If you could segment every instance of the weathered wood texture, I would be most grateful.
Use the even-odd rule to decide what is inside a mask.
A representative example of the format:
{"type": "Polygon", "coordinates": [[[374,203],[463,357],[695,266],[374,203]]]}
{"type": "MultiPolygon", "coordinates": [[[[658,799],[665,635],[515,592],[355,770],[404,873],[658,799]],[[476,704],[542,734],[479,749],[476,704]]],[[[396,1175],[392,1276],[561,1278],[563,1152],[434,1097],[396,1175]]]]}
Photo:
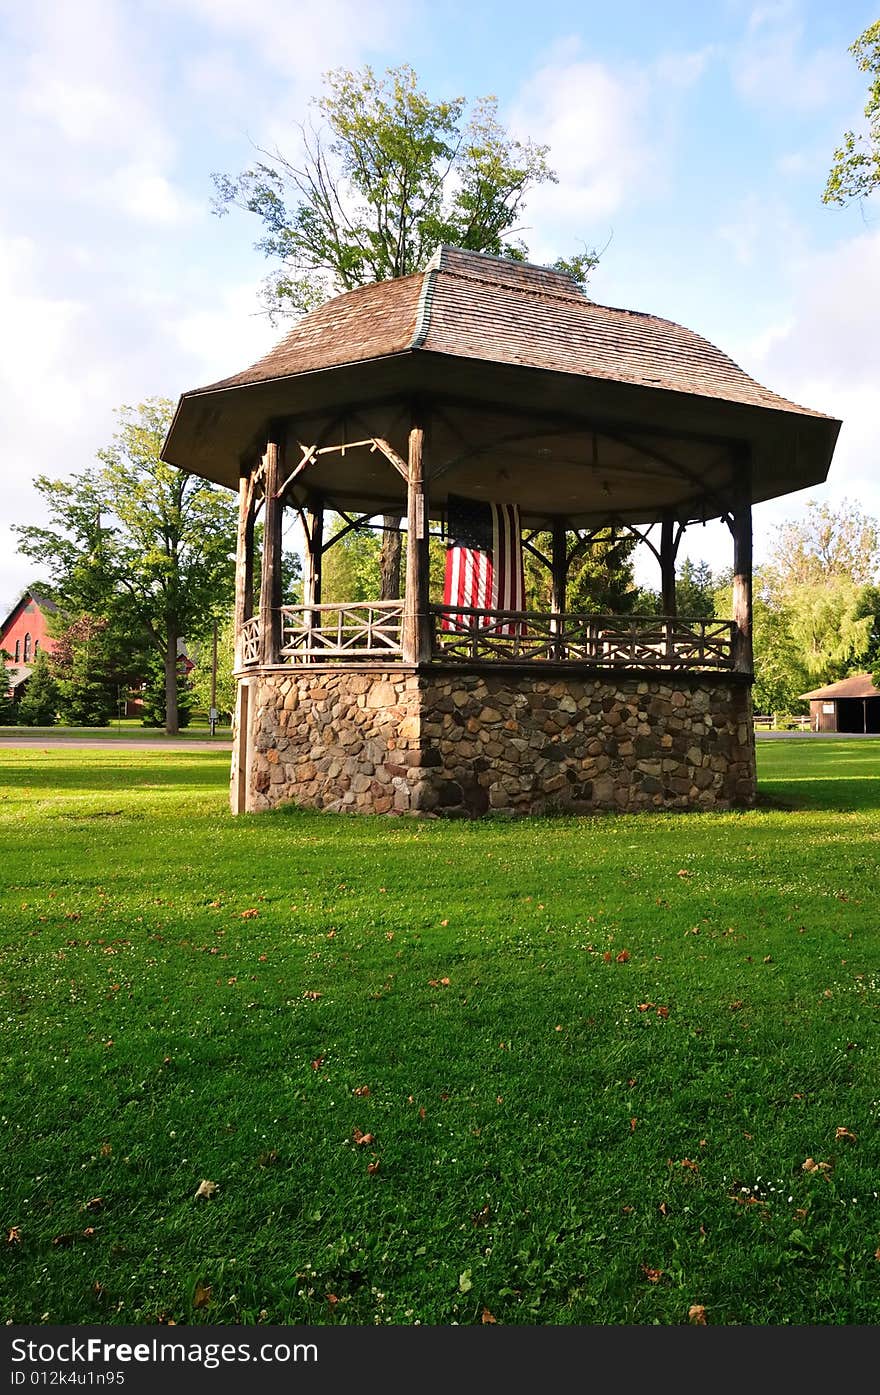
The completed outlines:
{"type": "Polygon", "coordinates": [[[264,478],[265,507],[260,602],[260,640],[261,662],[267,666],[277,662],[280,645],[281,565],[282,502],[279,496],[282,462],[282,449],[277,440],[271,440],[266,444],[264,478]]]}
{"type": "Polygon", "coordinates": [[[407,511],[407,556],[403,646],[404,658],[409,662],[418,664],[430,660],[432,647],[431,620],[429,610],[429,576],[428,495],[424,461],[425,428],[422,421],[415,414],[409,435],[407,511]]]}

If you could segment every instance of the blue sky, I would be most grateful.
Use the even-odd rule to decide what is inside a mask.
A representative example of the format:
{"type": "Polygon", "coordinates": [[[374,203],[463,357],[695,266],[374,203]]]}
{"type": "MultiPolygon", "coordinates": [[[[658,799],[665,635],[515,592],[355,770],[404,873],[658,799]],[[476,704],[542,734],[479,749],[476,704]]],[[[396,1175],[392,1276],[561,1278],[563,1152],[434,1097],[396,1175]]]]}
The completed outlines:
{"type": "MultiPolygon", "coordinates": [[[[806,405],[842,416],[845,425],[827,486],[756,509],[756,559],[761,562],[780,520],[797,515],[807,497],[853,502],[880,516],[875,418],[880,376],[880,198],[862,207],[827,209],[820,198],[833,150],[846,127],[859,127],[867,86],[847,48],[878,15],[877,3],[721,0],[716,3],[473,3],[412,0],[60,0],[0,1],[0,106],[7,138],[0,153],[0,431],[4,481],[0,554],[0,604],[11,604],[33,570],[17,553],[8,525],[41,519],[33,475],[59,475],[87,464],[115,431],[114,408],[157,394],[171,396],[240,369],[281,336],[259,313],[257,290],[266,268],[253,246],[259,227],[245,214],[218,219],[211,213],[211,171],[235,173],[252,158],[252,143],[292,150],[297,122],[330,67],[411,63],[432,95],[497,95],[503,120],[515,131],[548,143],[560,183],[534,194],[523,232],[538,262],[580,247],[607,246],[590,291],[597,300],[666,315],[708,336],[762,382],[806,405]]],[[[730,562],[730,544],[720,527],[689,530],[685,551],[720,567],[730,562]]]]}

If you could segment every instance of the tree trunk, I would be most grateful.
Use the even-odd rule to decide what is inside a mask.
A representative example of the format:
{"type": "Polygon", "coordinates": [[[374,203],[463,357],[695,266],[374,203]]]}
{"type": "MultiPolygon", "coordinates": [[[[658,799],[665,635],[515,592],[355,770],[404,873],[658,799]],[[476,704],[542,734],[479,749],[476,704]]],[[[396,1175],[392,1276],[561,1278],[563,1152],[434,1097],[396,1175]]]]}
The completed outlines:
{"type": "Polygon", "coordinates": [[[380,553],[381,600],[395,600],[400,598],[401,590],[401,571],[402,537],[400,530],[401,518],[393,515],[384,515],[383,520],[384,528],[380,553]]]}
{"type": "Polygon", "coordinates": [[[177,650],[178,637],[174,625],[169,622],[166,627],[165,662],[165,681],[166,715],[165,730],[168,735],[175,735],[179,732],[178,709],[178,696],[177,681],[178,677],[177,650]]]}

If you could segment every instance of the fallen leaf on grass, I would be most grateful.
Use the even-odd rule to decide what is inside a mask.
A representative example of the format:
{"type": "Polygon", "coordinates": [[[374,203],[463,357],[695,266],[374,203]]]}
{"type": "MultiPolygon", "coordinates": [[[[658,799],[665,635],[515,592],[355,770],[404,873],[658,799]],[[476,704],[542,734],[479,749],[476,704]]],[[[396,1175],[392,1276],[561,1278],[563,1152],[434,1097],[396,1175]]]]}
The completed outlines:
{"type": "Polygon", "coordinates": [[[201,1283],[197,1283],[195,1289],[193,1300],[193,1307],[199,1309],[209,1306],[212,1294],[212,1287],[201,1283]]]}
{"type": "Polygon", "coordinates": [[[835,1131],[835,1139],[840,1141],[844,1139],[853,1142],[857,1142],[857,1136],[847,1128],[843,1127],[837,1127],[835,1131]]]}
{"type": "Polygon", "coordinates": [[[9,1228],[7,1235],[7,1244],[21,1244],[21,1234],[20,1227],[17,1226],[13,1226],[9,1228]]]}
{"type": "Polygon", "coordinates": [[[651,1001],[637,1004],[637,1010],[640,1012],[644,1012],[651,1009],[656,1005],[651,1001]]]}
{"type": "Polygon", "coordinates": [[[103,1142],[100,1148],[100,1153],[102,1157],[107,1157],[111,1155],[113,1150],[112,1146],[109,1142],[103,1142]]]}
{"type": "Polygon", "coordinates": [[[318,1000],[323,996],[321,992],[312,990],[310,990],[303,993],[303,999],[314,1002],[318,1000]]]}
{"type": "Polygon", "coordinates": [[[73,1233],[62,1233],[53,1237],[52,1242],[53,1247],[65,1247],[71,1245],[75,1241],[76,1237],[73,1233]]]}
{"type": "Polygon", "coordinates": [[[370,1088],[367,1084],[354,1088],[353,1092],[356,1097],[366,1097],[370,1095],[370,1088]]]}
{"type": "Polygon", "coordinates": [[[194,1198],[205,1198],[210,1199],[214,1197],[219,1190],[219,1184],[213,1181],[206,1179],[202,1179],[194,1195],[194,1198]]]}
{"type": "Polygon", "coordinates": [[[880,1246],[878,1246],[874,1256],[876,1260],[880,1261],[880,1246]]]}
{"type": "Polygon", "coordinates": [[[324,1057],[320,1056],[312,1061],[311,1064],[312,1069],[316,1071],[320,1070],[321,1066],[322,1066],[324,1061],[324,1057]]]}
{"type": "Polygon", "coordinates": [[[628,950],[622,949],[616,957],[616,962],[621,963],[626,963],[630,961],[630,954],[628,950]]]}
{"type": "Polygon", "coordinates": [[[483,1325],[492,1324],[496,1324],[497,1320],[487,1307],[484,1307],[482,1311],[481,1322],[483,1325]]]}
{"type": "Polygon", "coordinates": [[[663,1273],[662,1269],[658,1269],[652,1268],[645,1264],[642,1264],[641,1269],[649,1283],[655,1284],[658,1283],[663,1273]]]}
{"type": "Polygon", "coordinates": [[[380,1162],[378,1158],[370,1162],[367,1166],[367,1175],[373,1176],[378,1173],[380,1166],[380,1162]]]}
{"type": "Polygon", "coordinates": [[[82,1209],[85,1209],[91,1211],[98,1211],[102,1209],[104,1204],[103,1198],[100,1196],[96,1196],[85,1202],[82,1209]]]}
{"type": "Polygon", "coordinates": [[[688,1321],[693,1325],[707,1325],[706,1308],[702,1305],[695,1304],[690,1306],[688,1313],[688,1321]]]}
{"type": "Polygon", "coordinates": [[[676,875],[680,878],[688,878],[691,876],[691,872],[687,869],[679,869],[676,875]]]}
{"type": "Polygon", "coordinates": [[[428,981],[429,986],[437,988],[442,986],[446,987],[450,986],[450,980],[447,976],[440,979],[432,979],[428,981]]]}
{"type": "Polygon", "coordinates": [[[359,1127],[355,1126],[352,1133],[353,1142],[358,1146],[371,1145],[374,1141],[374,1136],[370,1132],[364,1133],[359,1127]]]}
{"type": "Polygon", "coordinates": [[[327,1293],[326,1300],[332,1311],[339,1303],[339,1299],[337,1295],[333,1293],[327,1293]]]}
{"type": "Polygon", "coordinates": [[[478,1212],[473,1214],[471,1218],[472,1223],[475,1227],[488,1224],[491,1214],[490,1206],[487,1204],[478,1212]]]}
{"type": "Polygon", "coordinates": [[[741,1010],[744,1006],[744,1000],[735,1000],[729,1004],[729,1010],[733,1012],[741,1010]]]}
{"type": "Polygon", "coordinates": [[[699,1167],[697,1163],[687,1158],[685,1158],[680,1161],[679,1166],[685,1169],[689,1169],[695,1173],[699,1171],[699,1167]]]}
{"type": "Polygon", "coordinates": [[[667,1019],[670,1011],[668,1006],[657,1006],[657,1015],[663,1019],[667,1019]]]}
{"type": "Polygon", "coordinates": [[[258,909],[254,908],[248,908],[240,913],[240,918],[245,919],[249,919],[258,917],[259,913],[258,909]]]}
{"type": "Polygon", "coordinates": [[[828,1173],[833,1170],[833,1163],[826,1161],[822,1161],[818,1162],[809,1156],[802,1165],[802,1171],[809,1173],[818,1172],[828,1173]]]}
{"type": "Polygon", "coordinates": [[[630,1122],[630,1131],[631,1133],[635,1131],[638,1122],[637,1117],[631,1117],[630,1122]]]}

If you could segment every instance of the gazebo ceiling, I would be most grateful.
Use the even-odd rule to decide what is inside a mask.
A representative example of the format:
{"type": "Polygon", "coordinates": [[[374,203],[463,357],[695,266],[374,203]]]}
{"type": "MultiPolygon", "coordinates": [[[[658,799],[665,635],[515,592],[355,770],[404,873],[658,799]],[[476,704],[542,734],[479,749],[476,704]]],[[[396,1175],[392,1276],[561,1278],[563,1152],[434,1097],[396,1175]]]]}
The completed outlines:
{"type": "MultiPolygon", "coordinates": [[[[558,513],[581,525],[616,516],[628,522],[652,522],[667,510],[683,520],[720,515],[730,506],[732,480],[744,448],[751,449],[753,503],[823,482],[827,475],[840,422],[796,405],[759,385],[705,339],[667,320],[594,304],[565,275],[542,268],[443,247],[425,272],[345,293],[303,318],[274,350],[246,371],[181,397],[163,452],[164,460],[220,484],[237,487],[241,465],[262,450],[270,423],[286,431],[288,469],[300,459],[299,443],[338,446],[381,435],[404,457],[412,401],[427,406],[431,511],[442,506],[448,493],[519,502],[526,522],[539,523],[558,513]]],[[[353,444],[321,455],[289,489],[291,501],[317,490],[328,506],[377,512],[396,510],[405,498],[405,482],[379,450],[353,444]]]]}

